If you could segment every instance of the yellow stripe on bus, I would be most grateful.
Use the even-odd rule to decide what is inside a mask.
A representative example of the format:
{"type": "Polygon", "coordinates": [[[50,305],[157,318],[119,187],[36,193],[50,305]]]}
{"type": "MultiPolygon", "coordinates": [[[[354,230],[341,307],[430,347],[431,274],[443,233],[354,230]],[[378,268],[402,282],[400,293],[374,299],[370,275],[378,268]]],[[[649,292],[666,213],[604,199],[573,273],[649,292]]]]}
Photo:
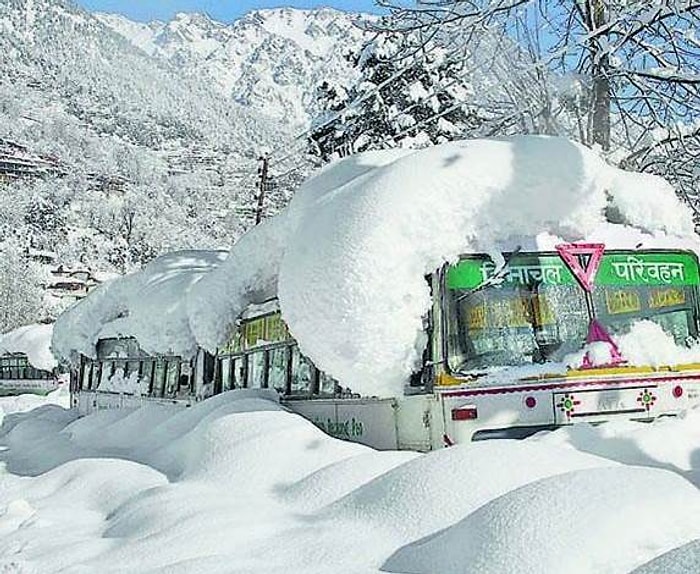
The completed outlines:
{"type": "MultiPolygon", "coordinates": [[[[690,363],[678,365],[653,367],[651,366],[626,366],[606,367],[587,369],[580,369],[570,370],[565,373],[558,373],[544,374],[520,378],[518,380],[526,382],[541,380],[586,378],[611,376],[651,374],[661,372],[683,372],[696,371],[700,374],[700,363],[690,363]]],[[[479,378],[466,376],[459,378],[446,373],[439,373],[436,378],[435,385],[438,387],[453,387],[476,382],[479,378]]]]}

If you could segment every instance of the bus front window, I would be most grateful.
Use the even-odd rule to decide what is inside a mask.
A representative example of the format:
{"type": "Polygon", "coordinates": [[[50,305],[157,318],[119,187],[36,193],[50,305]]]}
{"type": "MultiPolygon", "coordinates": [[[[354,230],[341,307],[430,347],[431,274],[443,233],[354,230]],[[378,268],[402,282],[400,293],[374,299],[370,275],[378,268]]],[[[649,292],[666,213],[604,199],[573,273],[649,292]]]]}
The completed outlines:
{"type": "Polygon", "coordinates": [[[596,316],[611,334],[620,335],[628,334],[634,323],[641,320],[649,320],[660,326],[668,335],[672,336],[677,345],[685,346],[689,340],[697,338],[698,334],[695,312],[695,294],[692,286],[615,285],[617,286],[599,286],[594,290],[593,295],[596,316]]]}
{"type": "Polygon", "coordinates": [[[499,284],[483,283],[494,266],[484,259],[466,259],[448,270],[446,288],[448,363],[451,370],[458,372],[482,371],[492,367],[513,366],[561,360],[565,354],[578,350],[585,342],[589,321],[584,294],[566,268],[555,257],[530,255],[515,257],[499,284]]]}

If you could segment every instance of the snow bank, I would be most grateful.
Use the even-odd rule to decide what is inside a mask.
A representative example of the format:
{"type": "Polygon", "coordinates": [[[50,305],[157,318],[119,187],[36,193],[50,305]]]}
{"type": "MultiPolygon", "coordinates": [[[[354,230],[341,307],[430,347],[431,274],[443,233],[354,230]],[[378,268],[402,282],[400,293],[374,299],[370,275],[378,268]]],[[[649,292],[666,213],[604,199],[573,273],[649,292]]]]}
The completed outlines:
{"type": "Polygon", "coordinates": [[[689,479],[696,485],[700,484],[700,408],[693,408],[676,417],[665,417],[646,423],[627,421],[608,422],[602,425],[578,424],[561,428],[551,433],[543,433],[530,438],[527,442],[540,442],[548,445],[565,446],[573,450],[589,453],[626,464],[646,466],[669,469],[689,479]]]}
{"type": "Polygon", "coordinates": [[[610,247],[635,247],[628,241],[634,237],[646,246],[686,243],[694,245],[692,216],[665,181],[657,177],[627,173],[606,165],[593,151],[561,138],[526,136],[502,139],[453,142],[417,151],[374,152],[350,157],[331,165],[303,185],[283,214],[248,233],[232,250],[228,261],[195,288],[200,304],[193,326],[200,342],[211,350],[222,343],[246,304],[259,298],[259,290],[278,292],[281,309],[301,348],[318,366],[358,393],[370,395],[394,395],[401,392],[406,378],[419,361],[424,345],[421,320],[431,301],[423,276],[467,251],[489,252],[497,258],[500,251],[520,245],[525,249],[549,248],[562,241],[605,239],[610,247]],[[620,225],[610,225],[605,214],[620,225]]]}
{"type": "Polygon", "coordinates": [[[538,574],[569,572],[597,574],[628,571],[662,553],[687,543],[700,536],[700,498],[696,488],[676,475],[655,469],[625,467],[582,470],[532,483],[489,502],[463,520],[432,537],[399,550],[385,565],[386,571],[416,574],[463,572],[467,569],[483,574],[511,572],[538,574]]]}
{"type": "Polygon", "coordinates": [[[53,328],[53,324],[35,324],[24,326],[5,334],[0,334],[0,354],[21,353],[26,355],[30,364],[37,369],[51,371],[58,365],[51,351],[51,343],[53,328]]]}
{"type": "MultiPolygon", "coordinates": [[[[561,430],[522,441],[476,442],[427,454],[376,451],[329,437],[302,418],[283,409],[272,392],[246,390],[226,392],[186,409],[151,403],[139,409],[103,411],[76,420],[75,413],[50,405],[29,412],[6,415],[0,434],[0,570],[11,572],[64,572],[77,570],[108,573],[135,572],[290,574],[412,572],[520,574],[526,572],[628,572],[639,566],[639,574],[695,572],[698,552],[700,492],[679,474],[699,478],[698,421],[690,417],[634,427],[616,426],[619,441],[601,439],[599,456],[579,451],[561,430]],[[634,467],[617,462],[635,449],[622,438],[634,436],[633,427],[641,434],[633,443],[657,450],[655,456],[634,458],[634,467]],[[689,456],[682,460],[674,445],[681,444],[689,456]]],[[[600,433],[607,425],[584,427],[600,433]]]]}
{"type": "Polygon", "coordinates": [[[357,489],[328,510],[328,514],[335,514],[362,523],[392,529],[405,544],[446,528],[491,500],[523,485],[543,478],[576,470],[611,465],[611,461],[577,452],[541,447],[541,445],[508,441],[494,441],[461,445],[417,458],[389,471],[366,485],[357,489]]]}
{"type": "Polygon", "coordinates": [[[187,302],[187,295],[202,277],[216,268],[225,260],[227,253],[220,251],[180,251],[156,258],[140,271],[111,281],[100,286],[87,297],[62,314],[56,322],[52,346],[56,356],[68,361],[75,360],[78,354],[94,357],[97,339],[108,337],[135,337],[144,351],[155,354],[159,353],[192,356],[196,351],[198,345],[190,327],[190,314],[187,302]]]}

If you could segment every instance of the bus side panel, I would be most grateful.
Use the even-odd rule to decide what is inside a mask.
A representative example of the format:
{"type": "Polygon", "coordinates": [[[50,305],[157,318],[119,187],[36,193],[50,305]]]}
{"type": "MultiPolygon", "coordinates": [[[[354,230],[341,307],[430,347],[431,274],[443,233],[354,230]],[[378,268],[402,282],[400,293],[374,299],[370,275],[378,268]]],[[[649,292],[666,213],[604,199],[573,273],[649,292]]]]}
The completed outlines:
{"type": "Polygon", "coordinates": [[[285,406],[309,420],[323,431],[334,437],[366,445],[381,450],[396,449],[398,445],[395,419],[396,403],[394,399],[317,399],[313,400],[287,400],[283,402],[285,406]]]}
{"type": "Polygon", "coordinates": [[[428,395],[417,395],[404,397],[398,400],[396,412],[396,419],[398,438],[398,449],[405,450],[429,451],[435,443],[441,444],[441,439],[436,437],[442,437],[442,418],[437,407],[438,403],[433,394],[428,395]]]}

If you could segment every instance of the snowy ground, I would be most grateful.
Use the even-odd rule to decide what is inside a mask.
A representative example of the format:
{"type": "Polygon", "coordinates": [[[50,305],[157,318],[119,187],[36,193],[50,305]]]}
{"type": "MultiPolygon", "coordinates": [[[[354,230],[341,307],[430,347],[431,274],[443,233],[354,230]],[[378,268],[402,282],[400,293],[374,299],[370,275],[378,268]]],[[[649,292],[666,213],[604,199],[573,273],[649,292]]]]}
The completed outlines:
{"type": "MultiPolygon", "coordinates": [[[[184,409],[152,405],[133,411],[104,411],[82,419],[54,403],[26,412],[12,412],[35,406],[36,399],[0,399],[4,414],[0,479],[0,572],[25,573],[73,572],[264,573],[359,573],[382,572],[430,574],[588,572],[683,573],[700,571],[700,411],[650,424],[630,423],[566,429],[520,441],[495,441],[458,446],[428,454],[378,451],[329,438],[303,419],[282,409],[273,399],[237,390],[184,409]]],[[[59,390],[48,401],[67,403],[59,390]]]]}

